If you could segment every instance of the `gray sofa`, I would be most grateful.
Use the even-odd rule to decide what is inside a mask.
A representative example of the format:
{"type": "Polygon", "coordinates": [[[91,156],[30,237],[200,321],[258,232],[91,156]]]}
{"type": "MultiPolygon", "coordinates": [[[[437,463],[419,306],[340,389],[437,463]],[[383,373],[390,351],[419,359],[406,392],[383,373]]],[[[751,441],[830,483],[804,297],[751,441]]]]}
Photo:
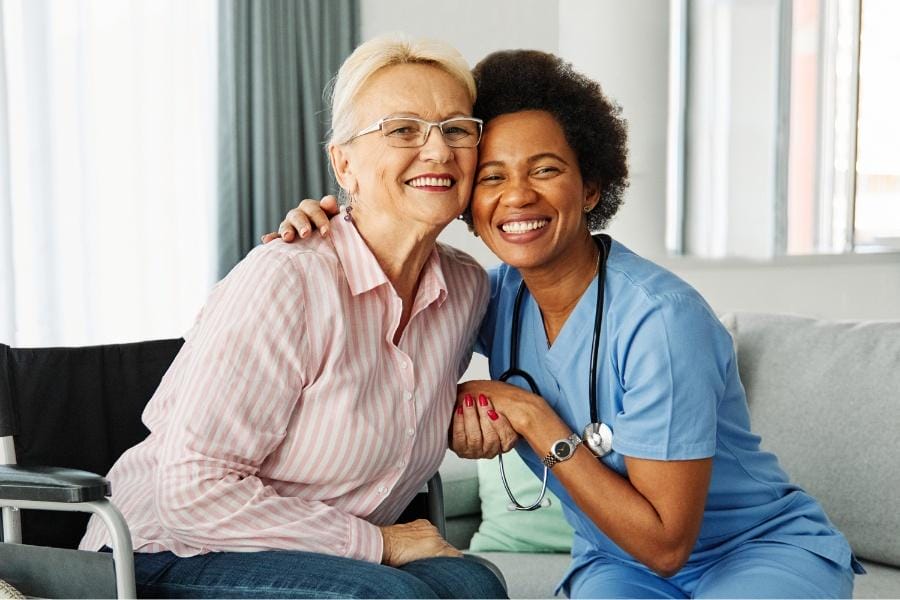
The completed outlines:
{"type": "MultiPolygon", "coordinates": [[[[735,340],[741,377],[747,391],[754,431],[762,436],[762,448],[775,452],[793,480],[819,499],[832,521],[843,531],[869,574],[856,577],[855,598],[900,598],[900,321],[882,322],[821,321],[802,317],[737,313],[721,318],[735,340]]],[[[481,520],[476,463],[449,454],[442,466],[448,537],[455,546],[466,549],[481,520]]],[[[480,553],[502,569],[512,598],[550,597],[568,564],[568,554],[490,553],[480,553]]]]}

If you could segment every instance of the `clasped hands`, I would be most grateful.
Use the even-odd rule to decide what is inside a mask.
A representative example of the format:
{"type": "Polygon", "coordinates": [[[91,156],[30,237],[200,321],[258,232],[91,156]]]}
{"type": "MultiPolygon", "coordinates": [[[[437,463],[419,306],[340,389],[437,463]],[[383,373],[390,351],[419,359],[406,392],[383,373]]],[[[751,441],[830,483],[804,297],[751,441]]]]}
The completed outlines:
{"type": "Polygon", "coordinates": [[[492,458],[513,448],[519,439],[519,432],[524,425],[528,407],[526,394],[516,387],[508,384],[494,381],[474,380],[458,384],[457,397],[450,433],[450,448],[462,458],[492,458]]]}

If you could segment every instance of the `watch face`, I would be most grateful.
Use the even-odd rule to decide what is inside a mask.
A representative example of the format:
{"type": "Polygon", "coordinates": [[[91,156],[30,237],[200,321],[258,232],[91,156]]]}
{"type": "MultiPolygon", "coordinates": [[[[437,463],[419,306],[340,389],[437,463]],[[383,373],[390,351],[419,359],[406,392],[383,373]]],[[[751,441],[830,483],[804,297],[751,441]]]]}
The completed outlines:
{"type": "Polygon", "coordinates": [[[559,441],[554,445],[553,452],[556,456],[558,458],[562,460],[568,457],[571,451],[571,445],[565,441],[559,441]]]}

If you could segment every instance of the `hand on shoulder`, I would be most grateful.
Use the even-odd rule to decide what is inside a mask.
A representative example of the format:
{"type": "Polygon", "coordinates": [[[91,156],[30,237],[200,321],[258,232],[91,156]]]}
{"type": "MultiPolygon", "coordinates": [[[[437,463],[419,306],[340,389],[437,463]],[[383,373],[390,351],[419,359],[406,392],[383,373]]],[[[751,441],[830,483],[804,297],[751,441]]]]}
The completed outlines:
{"type": "Polygon", "coordinates": [[[279,226],[277,232],[271,232],[262,236],[261,240],[264,244],[279,238],[288,243],[307,238],[314,230],[318,230],[322,236],[327,236],[329,229],[329,219],[338,214],[339,210],[336,196],[326,195],[321,200],[305,199],[294,208],[289,211],[279,226]]]}

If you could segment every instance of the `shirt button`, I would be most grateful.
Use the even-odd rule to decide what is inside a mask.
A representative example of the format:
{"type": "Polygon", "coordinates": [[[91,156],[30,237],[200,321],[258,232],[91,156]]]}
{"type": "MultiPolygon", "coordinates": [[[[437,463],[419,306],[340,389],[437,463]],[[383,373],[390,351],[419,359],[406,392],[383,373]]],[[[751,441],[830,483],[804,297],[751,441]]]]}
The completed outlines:
{"type": "Polygon", "coordinates": [[[411,438],[415,436],[415,430],[412,428],[408,428],[406,431],[406,435],[411,438]]]}
{"type": "Polygon", "coordinates": [[[408,366],[407,362],[403,361],[401,361],[400,364],[400,368],[402,369],[406,369],[408,366]]]}
{"type": "Polygon", "coordinates": [[[409,401],[413,399],[413,395],[411,392],[407,391],[406,390],[403,394],[403,399],[407,401],[409,401]]]}
{"type": "Polygon", "coordinates": [[[382,485],[378,487],[377,492],[380,494],[384,494],[388,492],[387,487],[382,485]]]}

